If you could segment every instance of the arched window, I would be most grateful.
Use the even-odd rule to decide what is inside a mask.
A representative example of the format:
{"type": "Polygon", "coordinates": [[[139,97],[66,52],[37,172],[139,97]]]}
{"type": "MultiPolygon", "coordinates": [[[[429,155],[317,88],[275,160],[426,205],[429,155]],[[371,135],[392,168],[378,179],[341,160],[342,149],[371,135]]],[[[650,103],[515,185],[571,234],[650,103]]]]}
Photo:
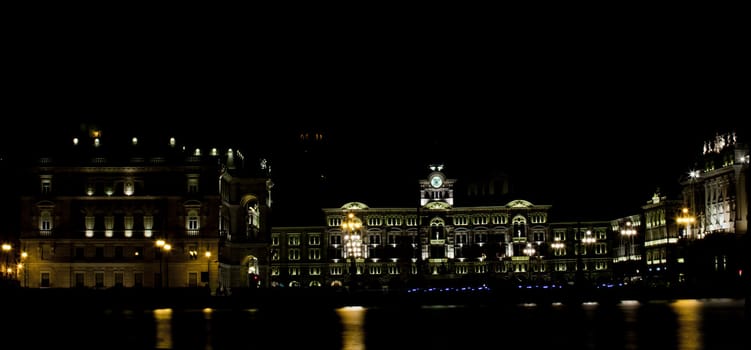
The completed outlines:
{"type": "Polygon", "coordinates": [[[512,222],[513,224],[513,235],[515,238],[526,237],[526,220],[523,216],[519,215],[514,217],[512,222]]]}

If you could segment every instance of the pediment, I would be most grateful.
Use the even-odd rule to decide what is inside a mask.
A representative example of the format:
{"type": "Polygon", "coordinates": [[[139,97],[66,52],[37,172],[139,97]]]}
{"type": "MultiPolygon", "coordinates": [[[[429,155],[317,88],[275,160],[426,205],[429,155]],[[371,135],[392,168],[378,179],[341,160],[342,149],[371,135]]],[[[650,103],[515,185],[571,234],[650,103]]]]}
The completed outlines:
{"type": "Polygon", "coordinates": [[[443,202],[430,202],[425,205],[424,208],[429,209],[450,209],[451,207],[452,206],[447,203],[443,202]]]}
{"type": "Polygon", "coordinates": [[[527,208],[535,206],[530,202],[525,200],[518,199],[510,202],[506,205],[507,207],[518,208],[527,208]]]}
{"type": "Polygon", "coordinates": [[[368,206],[365,204],[360,202],[351,202],[344,204],[341,208],[341,209],[346,210],[368,209],[368,206]]]}

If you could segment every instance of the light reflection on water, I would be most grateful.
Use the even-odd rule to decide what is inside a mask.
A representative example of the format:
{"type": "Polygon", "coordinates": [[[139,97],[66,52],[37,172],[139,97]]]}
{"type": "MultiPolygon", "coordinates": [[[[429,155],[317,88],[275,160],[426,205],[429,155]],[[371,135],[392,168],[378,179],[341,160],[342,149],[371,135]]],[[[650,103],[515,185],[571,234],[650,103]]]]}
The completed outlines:
{"type": "Polygon", "coordinates": [[[155,349],[173,349],[172,334],[172,309],[155,309],[153,312],[156,329],[155,349]]]}
{"type": "Polygon", "coordinates": [[[211,350],[234,349],[296,349],[309,348],[339,350],[419,349],[515,348],[532,349],[650,349],[673,350],[720,349],[747,349],[749,324],[743,300],[720,299],[646,302],[626,301],[615,304],[533,304],[482,306],[443,305],[419,307],[350,307],[334,309],[322,308],[202,309],[188,310],[180,309],[81,311],[74,323],[69,313],[51,311],[42,316],[24,313],[12,326],[9,333],[33,347],[90,349],[194,349],[211,350]]]}
{"type": "Polygon", "coordinates": [[[671,303],[671,307],[676,314],[678,323],[677,336],[678,349],[685,350],[695,350],[703,348],[703,343],[701,331],[702,315],[701,310],[702,304],[699,300],[679,300],[671,303]]]}
{"type": "Polygon", "coordinates": [[[364,321],[367,308],[356,306],[353,307],[345,307],[336,309],[337,313],[340,317],[343,328],[342,333],[342,350],[365,350],[365,336],[364,321]]]}

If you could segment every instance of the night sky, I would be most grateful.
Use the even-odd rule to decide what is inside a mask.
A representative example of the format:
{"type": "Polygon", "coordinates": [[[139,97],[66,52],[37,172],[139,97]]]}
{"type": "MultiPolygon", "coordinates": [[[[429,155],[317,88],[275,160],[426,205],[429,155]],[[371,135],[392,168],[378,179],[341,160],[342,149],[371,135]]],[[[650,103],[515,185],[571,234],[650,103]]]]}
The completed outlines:
{"type": "Polygon", "coordinates": [[[2,147],[5,157],[23,154],[27,137],[38,141],[90,122],[127,134],[169,133],[204,142],[220,139],[237,140],[237,145],[276,154],[293,146],[296,131],[313,128],[326,129],[336,153],[328,176],[342,182],[336,200],[374,199],[390,206],[389,197],[417,197],[403,192],[416,188],[416,180],[427,176],[427,162],[445,162],[447,175],[499,171],[510,174],[522,199],[561,208],[582,207],[582,212],[569,210],[565,215],[587,213],[607,219],[636,212],[660,186],[666,193],[677,189],[677,180],[691,169],[704,141],[719,132],[736,131],[742,141],[748,142],[743,125],[749,114],[747,91],[738,88],[748,84],[747,55],[732,24],[684,27],[599,21],[596,27],[562,26],[500,33],[466,30],[390,32],[371,30],[361,32],[273,31],[232,32],[206,28],[182,31],[170,27],[118,22],[121,27],[99,22],[95,30],[82,25],[28,32],[9,41],[8,71],[5,75],[5,112],[2,147]],[[351,189],[370,177],[389,179],[367,188],[351,189]],[[230,130],[222,129],[221,120],[234,124],[230,130]],[[249,130],[268,130],[262,136],[249,130]]]}

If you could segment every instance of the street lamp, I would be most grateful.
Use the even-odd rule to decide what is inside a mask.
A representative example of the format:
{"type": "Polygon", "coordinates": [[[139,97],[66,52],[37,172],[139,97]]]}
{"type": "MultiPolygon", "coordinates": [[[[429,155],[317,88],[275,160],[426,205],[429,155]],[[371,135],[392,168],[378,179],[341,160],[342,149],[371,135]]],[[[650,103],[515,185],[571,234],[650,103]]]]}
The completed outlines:
{"type": "Polygon", "coordinates": [[[693,238],[691,234],[691,226],[696,220],[694,216],[689,214],[689,209],[685,207],[681,210],[681,215],[676,219],[677,223],[685,226],[685,231],[683,237],[688,238],[693,238]]]}
{"type": "Polygon", "coordinates": [[[208,288],[209,286],[209,291],[211,290],[210,287],[210,272],[211,252],[208,250],[207,250],[204,255],[205,255],[207,261],[207,265],[206,284],[208,288]]]}
{"type": "MultiPolygon", "coordinates": [[[[556,237],[553,242],[549,246],[554,249],[553,250],[552,254],[557,257],[563,254],[565,254],[565,250],[566,244],[559,239],[561,238],[556,237]]],[[[559,269],[556,265],[553,270],[555,275],[554,278],[555,282],[560,280],[560,274],[558,273],[559,269]]]]}
{"type": "Polygon", "coordinates": [[[11,270],[9,264],[9,260],[10,252],[12,248],[11,244],[5,243],[2,244],[2,249],[4,253],[5,257],[5,264],[3,270],[3,277],[6,279],[10,279],[10,274],[11,270]]]}
{"type": "Polygon", "coordinates": [[[631,220],[625,223],[626,227],[627,228],[621,229],[621,235],[626,238],[626,248],[625,250],[626,260],[632,260],[634,253],[633,241],[634,237],[637,233],[636,229],[634,229],[631,220]]]}
{"type": "Polygon", "coordinates": [[[626,227],[620,230],[621,235],[623,239],[624,253],[622,257],[625,261],[628,276],[629,280],[633,278],[635,274],[634,267],[632,264],[632,260],[639,260],[636,256],[634,245],[634,238],[637,234],[637,230],[633,227],[633,223],[631,221],[627,221],[625,224],[626,227]]]}
{"type": "Polygon", "coordinates": [[[531,243],[527,243],[526,247],[523,250],[524,254],[525,254],[529,257],[528,262],[528,266],[527,270],[528,274],[528,280],[532,281],[531,280],[532,260],[532,256],[535,254],[535,250],[531,243]]]}
{"type": "Polygon", "coordinates": [[[344,252],[345,258],[349,260],[351,265],[349,269],[350,271],[350,281],[354,286],[355,278],[357,271],[356,260],[362,257],[362,238],[360,234],[360,230],[362,226],[362,221],[352,213],[348,213],[347,217],[342,223],[342,229],[344,233],[344,252]]]}
{"type": "Polygon", "coordinates": [[[28,287],[28,267],[26,263],[26,261],[28,257],[28,253],[24,251],[21,254],[21,267],[23,270],[23,279],[24,283],[23,285],[24,287],[28,287]]]}
{"type": "MultiPolygon", "coordinates": [[[[583,273],[582,269],[582,265],[584,265],[582,254],[586,252],[586,246],[595,243],[596,239],[592,235],[592,230],[587,230],[585,234],[580,238],[580,242],[577,253],[577,274],[578,276],[577,281],[581,279],[583,273]]],[[[591,270],[588,269],[588,279],[592,280],[591,279],[591,270]]]]}
{"type": "Polygon", "coordinates": [[[168,288],[169,279],[168,274],[169,267],[168,266],[168,261],[164,261],[165,266],[165,270],[163,270],[164,252],[168,253],[171,249],[171,245],[167,243],[164,239],[160,239],[156,241],[156,246],[158,247],[160,254],[160,288],[163,285],[168,288]]]}

